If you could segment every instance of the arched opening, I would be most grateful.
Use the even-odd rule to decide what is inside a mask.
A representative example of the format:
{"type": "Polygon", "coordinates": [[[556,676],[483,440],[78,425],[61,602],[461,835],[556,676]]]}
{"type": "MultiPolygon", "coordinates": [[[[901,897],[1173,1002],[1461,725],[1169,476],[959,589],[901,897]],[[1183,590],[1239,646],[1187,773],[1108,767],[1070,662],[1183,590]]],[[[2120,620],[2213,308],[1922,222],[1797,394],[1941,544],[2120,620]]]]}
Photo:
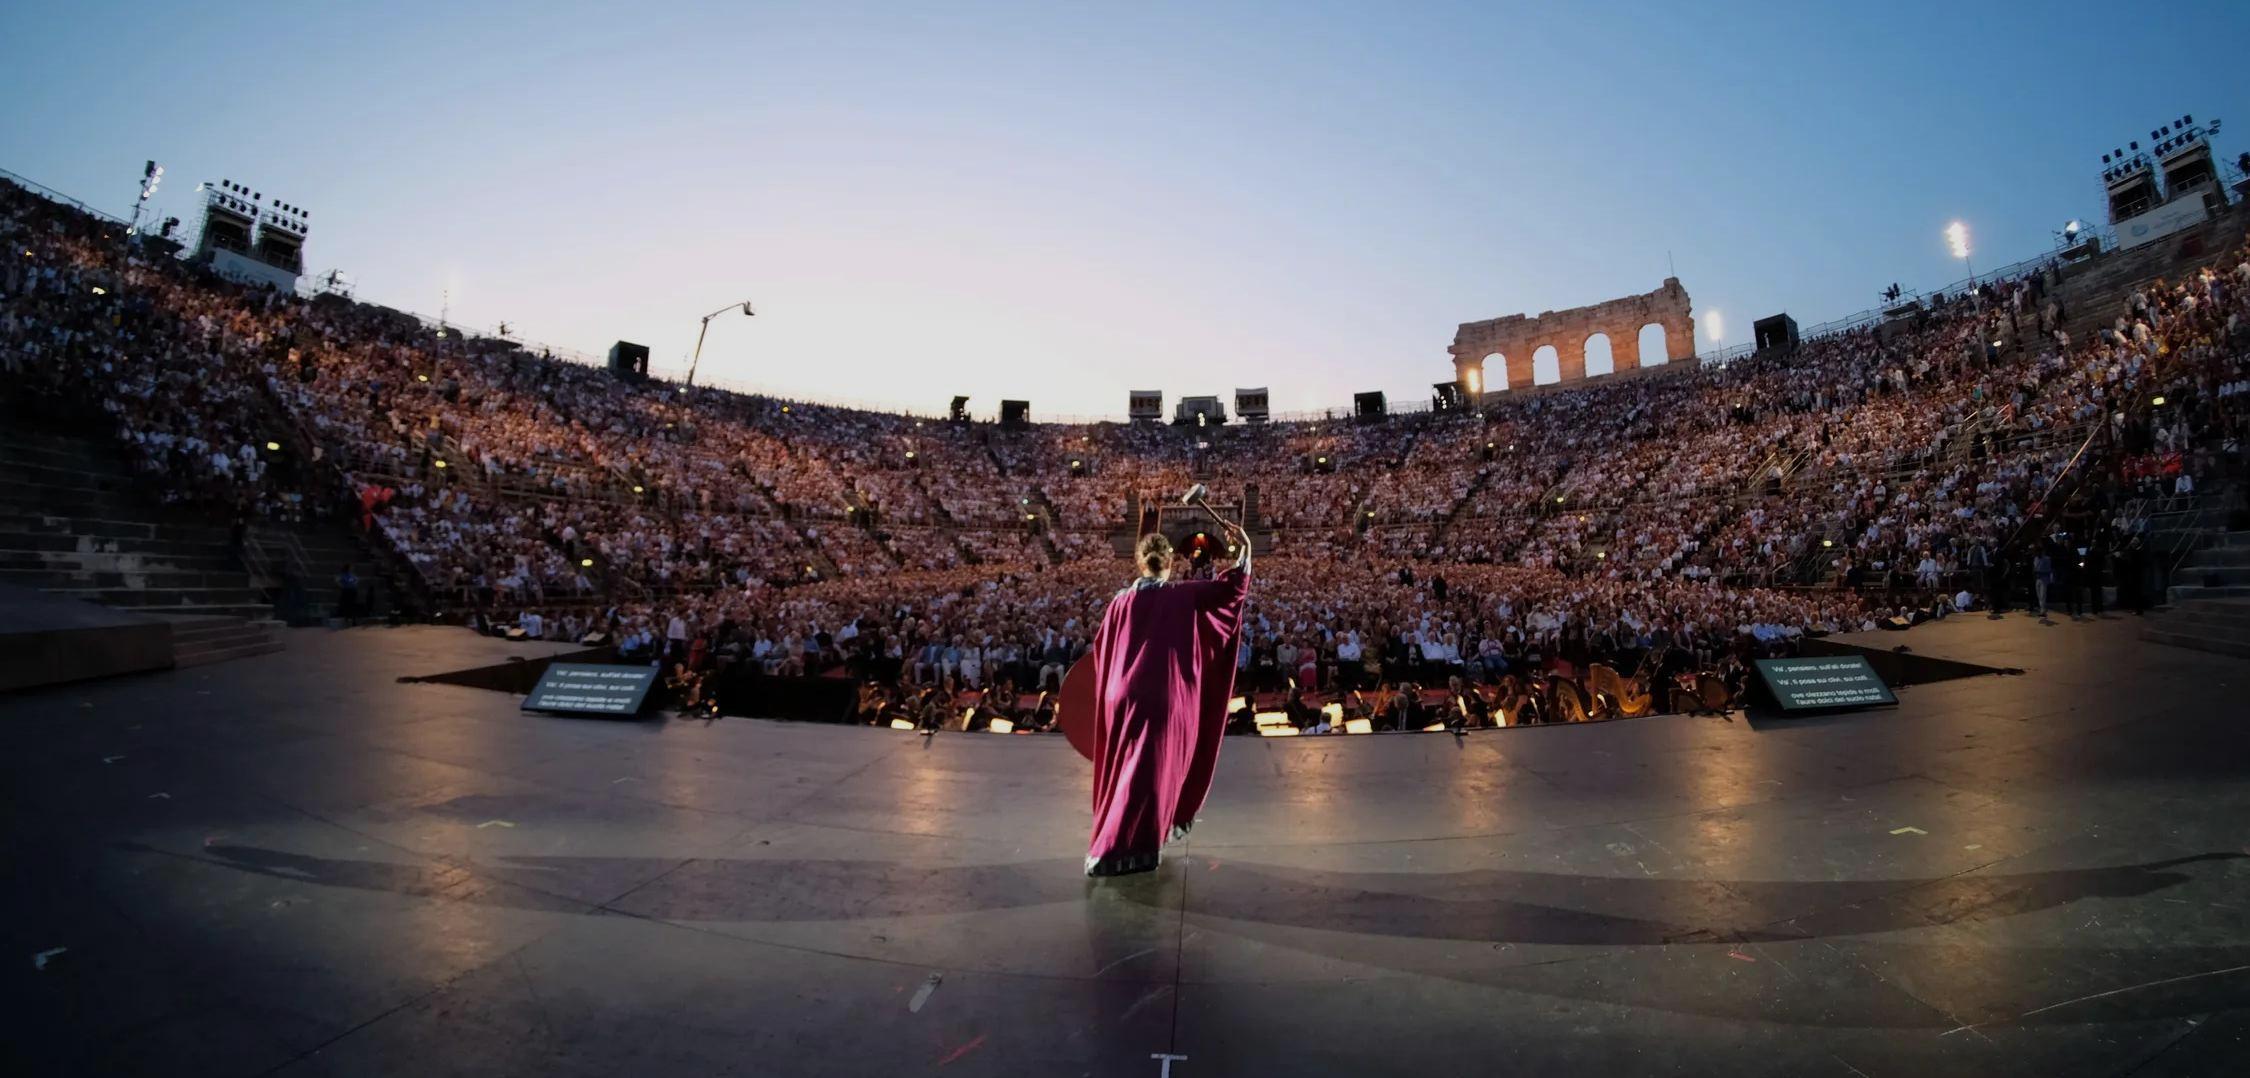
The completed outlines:
{"type": "Polygon", "coordinates": [[[1591,377],[1614,374],[1615,364],[1610,340],[1605,333],[1597,332],[1586,339],[1583,348],[1585,376],[1591,377]]]}
{"type": "Polygon", "coordinates": [[[1662,365],[1668,361],[1667,337],[1663,325],[1656,323],[1649,323],[1640,328],[1638,342],[1638,355],[1640,365],[1644,367],[1662,365]]]}
{"type": "Polygon", "coordinates": [[[1558,383],[1561,379],[1558,350],[1552,345],[1540,345],[1534,353],[1532,360],[1533,385],[1548,385],[1558,383]]]}
{"type": "Polygon", "coordinates": [[[1500,392],[1509,389],[1509,383],[1507,359],[1504,354],[1496,351],[1483,358],[1480,379],[1481,383],[1480,390],[1485,393],[1500,392]]]}

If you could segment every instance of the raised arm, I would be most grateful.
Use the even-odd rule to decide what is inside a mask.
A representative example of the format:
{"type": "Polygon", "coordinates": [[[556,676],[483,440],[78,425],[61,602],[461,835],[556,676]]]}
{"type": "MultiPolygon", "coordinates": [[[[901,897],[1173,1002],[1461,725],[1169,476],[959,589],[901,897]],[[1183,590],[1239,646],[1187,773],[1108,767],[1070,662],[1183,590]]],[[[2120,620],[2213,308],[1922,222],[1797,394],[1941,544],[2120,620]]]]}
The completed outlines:
{"type": "Polygon", "coordinates": [[[1235,568],[1247,573],[1250,568],[1252,553],[1252,546],[1247,529],[1223,517],[1208,505],[1204,503],[1204,509],[1236,545],[1238,554],[1235,568]]]}

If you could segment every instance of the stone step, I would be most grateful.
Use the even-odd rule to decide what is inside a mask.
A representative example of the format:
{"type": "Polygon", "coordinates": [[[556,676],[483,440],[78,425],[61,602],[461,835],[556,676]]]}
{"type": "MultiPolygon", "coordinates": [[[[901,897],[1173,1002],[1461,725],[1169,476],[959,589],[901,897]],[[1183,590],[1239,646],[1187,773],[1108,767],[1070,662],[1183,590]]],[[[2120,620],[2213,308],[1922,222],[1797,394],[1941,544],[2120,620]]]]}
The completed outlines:
{"type": "Polygon", "coordinates": [[[30,532],[0,529],[0,550],[95,554],[135,554],[159,557],[170,555],[213,557],[228,557],[232,550],[225,540],[189,539],[107,535],[84,532],[30,532]]]}
{"type": "Polygon", "coordinates": [[[2172,580],[2179,584],[2202,586],[2233,586],[2250,585],[2250,565],[2198,565],[2184,564],[2172,573],[2172,580]]]}
{"type": "Polygon", "coordinates": [[[248,575],[240,571],[193,572],[164,569],[132,570],[76,570],[56,567],[16,568],[0,565],[0,583],[45,590],[101,588],[106,589],[159,590],[223,588],[247,589],[251,587],[248,575]]]}
{"type": "Polygon", "coordinates": [[[201,647],[185,648],[175,647],[174,659],[176,668],[189,668],[278,652],[284,649],[280,641],[269,636],[257,640],[220,647],[208,648],[201,647]]]}
{"type": "Polygon", "coordinates": [[[178,554],[160,555],[113,551],[28,550],[0,549],[0,570],[35,570],[67,573],[90,572],[241,572],[241,566],[229,554],[189,555],[178,554]]]}
{"type": "Polygon", "coordinates": [[[121,473],[127,468],[122,455],[115,449],[72,443],[32,444],[11,440],[0,440],[0,466],[26,465],[82,468],[86,471],[104,473],[121,473]]]}
{"type": "Polygon", "coordinates": [[[2184,528],[2180,529],[2159,529],[2151,533],[2152,544],[2158,549],[2178,550],[2183,543],[2197,552],[2230,552],[2250,549],[2250,533],[2236,532],[2216,532],[2201,528],[2184,528]]]}
{"type": "Polygon", "coordinates": [[[131,519],[145,510],[145,502],[137,497],[121,493],[96,492],[91,494],[70,492],[43,491],[36,493],[15,492],[0,495],[0,513],[25,516],[44,516],[119,517],[131,519]]]}
{"type": "Polygon", "coordinates": [[[138,538],[226,543],[231,540],[230,528],[198,519],[174,519],[142,512],[127,514],[72,514],[0,507],[0,533],[90,535],[113,538],[138,538]]]}
{"type": "Polygon", "coordinates": [[[204,652],[225,650],[274,643],[274,635],[271,631],[260,628],[244,627],[225,631],[213,631],[184,640],[176,636],[174,640],[175,654],[182,652],[204,652]]]}
{"type": "Polygon", "coordinates": [[[2207,599],[2250,598],[2250,586],[2205,586],[2198,584],[2175,584],[2169,590],[2169,602],[2175,604],[2207,599]]]}
{"type": "Polygon", "coordinates": [[[8,481],[52,487],[85,487],[101,490],[130,491],[135,485],[129,474],[114,471],[89,462],[54,460],[27,460],[17,461],[0,459],[0,476],[8,481]]]}
{"type": "Polygon", "coordinates": [[[128,495],[134,494],[134,485],[129,478],[91,471],[72,465],[15,464],[0,462],[0,500],[12,500],[35,494],[128,495]]]}
{"type": "Polygon", "coordinates": [[[173,637],[175,645],[192,644],[231,643],[268,634],[249,619],[238,617],[184,618],[174,624],[173,637]]]}
{"type": "Polygon", "coordinates": [[[367,560],[366,549],[357,544],[339,540],[326,542],[300,542],[300,547],[308,557],[319,557],[325,560],[367,560]]]}
{"type": "Polygon", "coordinates": [[[45,588],[48,594],[106,605],[136,608],[184,608],[197,609],[216,606],[264,606],[262,592],[246,586],[229,587],[181,588],[111,588],[87,587],[45,588]]]}
{"type": "Polygon", "coordinates": [[[2190,551],[2181,563],[2182,571],[2203,567],[2222,568],[2250,568],[2250,547],[2208,547],[2190,551]]]}
{"type": "Polygon", "coordinates": [[[2250,659],[2250,640],[2243,640],[2184,632],[2175,632],[2152,626],[2142,631],[2141,638],[2146,641],[2222,655],[2250,659]]]}
{"type": "Polygon", "coordinates": [[[2167,613],[2158,618],[2153,627],[2163,631],[2221,639],[2250,641],[2250,625],[2193,614],[2167,613]]]}
{"type": "Polygon", "coordinates": [[[2222,623],[2239,623],[2250,628],[2250,603],[2228,599],[2204,599],[2176,602],[2167,608],[2167,613],[2174,615],[2190,615],[2222,623]]]}
{"type": "Polygon", "coordinates": [[[261,620],[270,618],[273,613],[272,603],[257,603],[196,605],[192,606],[168,605],[116,605],[117,609],[158,617],[193,616],[214,616],[261,620]]]}

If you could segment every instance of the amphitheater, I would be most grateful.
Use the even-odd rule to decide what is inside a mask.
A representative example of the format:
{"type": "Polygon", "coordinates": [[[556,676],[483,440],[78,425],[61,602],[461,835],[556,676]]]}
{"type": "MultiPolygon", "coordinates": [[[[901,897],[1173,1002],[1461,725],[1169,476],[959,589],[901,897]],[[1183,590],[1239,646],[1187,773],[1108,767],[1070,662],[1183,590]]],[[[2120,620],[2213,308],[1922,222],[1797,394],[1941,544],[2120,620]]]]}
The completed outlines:
{"type": "Polygon", "coordinates": [[[2238,205],[2162,242],[2075,259],[2044,256],[1769,346],[1698,356],[1684,284],[1574,309],[1462,322],[1436,372],[1459,390],[1431,402],[1247,422],[1008,423],[858,409],[638,378],[331,294],[285,295],[221,279],[44,190],[0,183],[0,462],[0,706],[10,730],[14,1073],[1471,1073],[1518,1066],[1579,1073],[2217,1074],[2250,1061],[2250,746],[2233,699],[2250,670],[2250,532],[2242,442],[2250,398],[2250,216],[2238,205]],[[1088,767],[1055,735],[1054,695],[1145,532],[1164,531],[1199,569],[1226,558],[1223,535],[1178,495],[1197,483],[1257,549],[1236,705],[1212,803],[1156,874],[1106,883],[1081,877],[1088,767]],[[1898,692],[1896,708],[1791,717],[1757,694],[1761,659],[1863,655],[1898,692]],[[526,714],[517,699],[556,661],[653,666],[654,704],[624,722],[526,714]]]}

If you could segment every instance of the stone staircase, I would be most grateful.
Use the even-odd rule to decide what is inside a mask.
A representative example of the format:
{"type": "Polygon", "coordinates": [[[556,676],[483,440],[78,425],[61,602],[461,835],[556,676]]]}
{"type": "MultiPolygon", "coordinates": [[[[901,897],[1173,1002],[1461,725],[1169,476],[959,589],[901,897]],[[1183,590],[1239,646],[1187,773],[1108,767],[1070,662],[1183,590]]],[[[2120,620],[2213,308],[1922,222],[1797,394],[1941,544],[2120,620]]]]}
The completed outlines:
{"type": "Polygon", "coordinates": [[[2250,598],[2192,600],[2172,605],[2167,611],[2151,620],[2141,633],[2144,640],[2241,658],[2250,658],[2250,598]]]}
{"type": "Polygon", "coordinates": [[[2213,599],[2233,599],[2250,598],[2250,531],[2212,532],[2183,558],[2172,574],[2168,597],[2174,603],[2213,599]]]}
{"type": "Polygon", "coordinates": [[[254,561],[253,583],[265,585],[274,597],[274,616],[293,625],[322,625],[341,615],[335,577],[349,564],[360,582],[359,621],[384,620],[407,599],[412,583],[394,563],[354,534],[345,523],[288,528],[262,524],[253,527],[251,539],[260,553],[254,561]]]}
{"type": "Polygon", "coordinates": [[[2167,610],[2149,621],[2142,631],[2143,640],[2250,659],[2250,531],[2208,532],[2197,546],[2187,553],[2172,575],[2167,610]]]}
{"type": "Polygon", "coordinates": [[[172,618],[175,667],[185,668],[281,651],[282,644],[277,634],[280,623],[274,620],[218,616],[184,616],[172,618]]]}
{"type": "Polygon", "coordinates": [[[1038,520],[1038,528],[1035,534],[1040,547],[1050,564],[1061,564],[1064,559],[1060,548],[1052,536],[1059,526],[1056,508],[1043,489],[1036,484],[1029,484],[1019,497],[1027,501],[1029,510],[1038,520]]]}
{"type": "Polygon", "coordinates": [[[182,665],[279,649],[270,600],[232,554],[228,529],[149,505],[111,444],[92,437],[14,429],[0,436],[0,582],[176,621],[175,638],[182,665]]]}

